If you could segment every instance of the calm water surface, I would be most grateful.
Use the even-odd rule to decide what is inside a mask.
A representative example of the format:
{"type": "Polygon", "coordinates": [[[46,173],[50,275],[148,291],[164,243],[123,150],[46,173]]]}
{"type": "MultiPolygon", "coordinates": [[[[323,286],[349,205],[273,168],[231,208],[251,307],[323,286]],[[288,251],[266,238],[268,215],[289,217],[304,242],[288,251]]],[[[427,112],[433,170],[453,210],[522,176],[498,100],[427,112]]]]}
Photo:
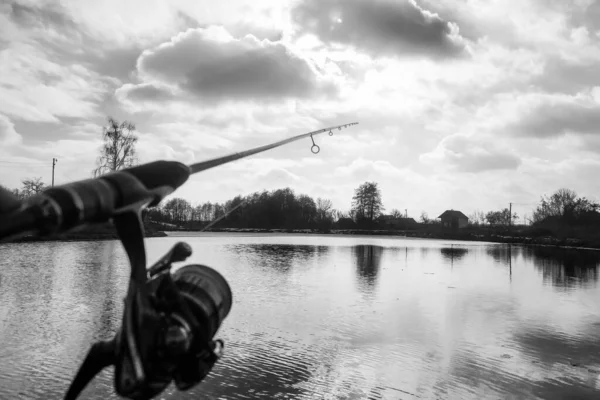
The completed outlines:
{"type": "MultiPolygon", "coordinates": [[[[234,294],[234,307],[217,335],[226,342],[226,354],[205,381],[187,394],[169,390],[158,398],[179,399],[319,398],[326,399],[525,399],[600,398],[600,289],[598,285],[599,252],[401,238],[282,235],[204,235],[185,238],[195,250],[188,262],[203,263],[220,271],[229,281],[234,294]]],[[[36,399],[61,398],[93,340],[110,338],[118,328],[129,271],[124,251],[118,241],[60,242],[0,245],[0,399],[36,399]]],[[[112,392],[112,370],[97,377],[81,397],[89,399],[117,399],[112,392]]],[[[148,262],[154,262],[181,237],[148,239],[148,262]]]]}

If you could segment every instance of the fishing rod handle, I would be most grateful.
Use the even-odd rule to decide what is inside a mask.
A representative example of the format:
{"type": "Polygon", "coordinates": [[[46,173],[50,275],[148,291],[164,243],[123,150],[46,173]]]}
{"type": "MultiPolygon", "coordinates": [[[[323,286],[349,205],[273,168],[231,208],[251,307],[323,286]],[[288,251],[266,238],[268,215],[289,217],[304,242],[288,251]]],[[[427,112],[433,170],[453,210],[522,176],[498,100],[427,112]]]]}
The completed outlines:
{"type": "Polygon", "coordinates": [[[156,161],[142,165],[107,174],[95,179],[88,179],[50,188],[28,199],[22,207],[14,213],[1,217],[8,222],[0,224],[0,238],[24,232],[33,232],[43,236],[69,231],[81,225],[107,222],[118,211],[133,206],[143,207],[142,205],[155,206],[167,195],[171,193],[188,179],[190,174],[189,166],[173,161],[156,161]]]}

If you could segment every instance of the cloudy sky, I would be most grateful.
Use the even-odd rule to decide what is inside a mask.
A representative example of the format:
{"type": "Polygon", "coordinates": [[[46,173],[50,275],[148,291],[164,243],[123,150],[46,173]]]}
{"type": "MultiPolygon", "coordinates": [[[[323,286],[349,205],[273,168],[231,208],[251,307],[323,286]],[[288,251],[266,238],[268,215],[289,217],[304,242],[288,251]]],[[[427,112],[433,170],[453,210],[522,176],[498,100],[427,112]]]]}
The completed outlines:
{"type": "Polygon", "coordinates": [[[541,195],[565,186],[596,200],[600,191],[600,45],[600,1],[596,0],[265,0],[108,0],[16,1],[0,1],[0,185],[18,188],[22,179],[39,176],[50,183],[52,158],[57,157],[56,183],[89,178],[101,143],[101,131],[108,115],[137,124],[139,161],[170,159],[192,163],[328,126],[358,121],[360,125],[316,139],[322,152],[312,155],[309,139],[194,176],[176,194],[193,202],[226,200],[236,195],[289,186],[299,193],[330,198],[338,209],[349,210],[354,189],[366,180],[380,183],[385,209],[405,209],[416,218],[423,210],[435,217],[449,207],[465,211],[498,209],[513,201],[517,212],[526,214],[541,195]]]}

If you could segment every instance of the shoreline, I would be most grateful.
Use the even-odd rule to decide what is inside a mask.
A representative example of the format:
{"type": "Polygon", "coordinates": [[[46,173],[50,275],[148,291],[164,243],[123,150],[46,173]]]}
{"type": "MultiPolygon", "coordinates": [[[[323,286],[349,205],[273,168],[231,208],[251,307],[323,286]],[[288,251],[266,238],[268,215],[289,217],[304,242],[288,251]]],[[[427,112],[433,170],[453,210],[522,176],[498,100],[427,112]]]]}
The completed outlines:
{"type": "MultiPolygon", "coordinates": [[[[476,242],[484,242],[541,246],[547,246],[593,250],[600,250],[600,243],[590,243],[583,240],[571,238],[561,239],[549,236],[535,237],[518,236],[514,235],[488,234],[477,234],[470,232],[431,232],[400,230],[372,230],[350,229],[334,229],[326,231],[315,229],[276,229],[254,228],[218,228],[206,230],[205,232],[222,233],[264,233],[287,234],[314,234],[329,235],[327,234],[348,235],[381,236],[392,236],[425,239],[458,240],[476,242]]],[[[200,230],[182,229],[172,231],[168,230],[165,232],[200,232],[200,230]]]]}
{"type": "MultiPolygon", "coordinates": [[[[203,231],[207,233],[258,233],[291,234],[352,235],[375,236],[391,236],[424,239],[458,240],[462,241],[499,243],[570,248],[592,250],[600,250],[600,243],[590,243],[583,240],[570,238],[562,239],[548,236],[538,237],[528,237],[512,235],[490,234],[477,234],[470,232],[431,232],[400,230],[373,230],[351,229],[334,229],[326,231],[317,229],[276,229],[254,228],[217,228],[203,231]]],[[[106,231],[102,232],[84,232],[65,234],[54,237],[42,237],[26,236],[10,242],[12,243],[23,243],[57,241],[67,242],[88,241],[119,240],[116,232],[106,231]]],[[[165,230],[150,229],[145,232],[145,238],[168,237],[173,237],[165,232],[181,233],[190,232],[200,232],[200,230],[185,229],[165,230]]]]}

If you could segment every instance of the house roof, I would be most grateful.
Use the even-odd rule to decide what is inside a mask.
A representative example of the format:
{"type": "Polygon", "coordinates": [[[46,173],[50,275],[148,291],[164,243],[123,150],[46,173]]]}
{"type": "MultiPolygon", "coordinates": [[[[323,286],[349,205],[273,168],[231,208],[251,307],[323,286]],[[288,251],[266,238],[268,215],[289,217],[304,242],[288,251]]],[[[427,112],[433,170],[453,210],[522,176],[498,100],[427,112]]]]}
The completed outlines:
{"type": "Polygon", "coordinates": [[[463,218],[468,219],[468,217],[466,215],[459,211],[455,210],[447,210],[439,216],[438,217],[439,219],[446,218],[463,218]]]}

